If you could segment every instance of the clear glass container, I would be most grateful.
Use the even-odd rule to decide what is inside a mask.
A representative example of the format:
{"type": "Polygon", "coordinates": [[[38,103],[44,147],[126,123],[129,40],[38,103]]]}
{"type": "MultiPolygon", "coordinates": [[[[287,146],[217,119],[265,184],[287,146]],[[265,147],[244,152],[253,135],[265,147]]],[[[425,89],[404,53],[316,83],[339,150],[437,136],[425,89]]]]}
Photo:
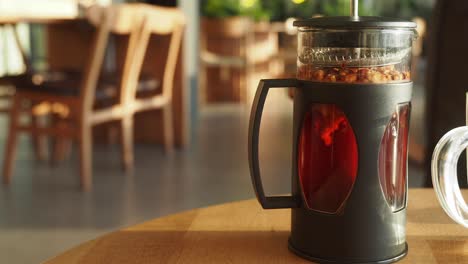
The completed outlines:
{"type": "Polygon", "coordinates": [[[431,167],[433,185],[440,203],[446,214],[459,224],[468,229],[468,206],[459,186],[457,171],[457,166],[461,153],[468,148],[468,126],[456,128],[450,131],[441,138],[434,150],[431,167]]]}
{"type": "MultiPolygon", "coordinates": [[[[466,126],[455,128],[445,134],[439,141],[434,150],[431,164],[432,180],[435,191],[439,201],[446,214],[459,224],[468,229],[468,196],[461,191],[459,180],[464,176],[458,175],[458,161],[463,151],[468,150],[468,93],[466,93],[466,126]]],[[[468,156],[467,163],[468,165],[468,156]]]]}
{"type": "MultiPolygon", "coordinates": [[[[323,18],[323,22],[319,20],[309,20],[316,25],[298,25],[298,43],[297,78],[301,80],[331,83],[360,84],[381,84],[405,82],[411,82],[411,57],[412,43],[416,35],[414,26],[396,27],[391,25],[408,25],[407,23],[391,21],[382,22],[378,18],[368,17],[356,22],[351,18],[341,18],[323,18]]],[[[314,104],[309,107],[302,124],[298,148],[298,171],[306,204],[311,210],[334,214],[340,213],[354,185],[358,169],[358,149],[352,126],[345,114],[338,106],[331,104],[314,104]]],[[[376,160],[378,164],[378,175],[383,194],[392,212],[397,212],[406,206],[407,184],[407,153],[410,103],[395,106],[395,111],[388,119],[380,145],[379,155],[376,160]]]]}
{"type": "Polygon", "coordinates": [[[367,83],[385,83],[410,81],[412,43],[415,37],[415,31],[411,29],[351,29],[326,29],[307,27],[298,27],[298,58],[297,62],[298,70],[298,79],[322,82],[367,83]]]}

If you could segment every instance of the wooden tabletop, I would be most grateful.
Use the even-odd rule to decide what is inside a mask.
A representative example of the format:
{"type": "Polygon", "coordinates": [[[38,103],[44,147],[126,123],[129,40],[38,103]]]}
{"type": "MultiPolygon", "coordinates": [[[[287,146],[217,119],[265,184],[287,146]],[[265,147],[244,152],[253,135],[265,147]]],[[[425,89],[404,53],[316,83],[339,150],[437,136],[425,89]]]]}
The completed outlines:
{"type": "Polygon", "coordinates": [[[0,10],[0,25],[3,24],[32,23],[45,24],[55,23],[59,23],[76,20],[83,20],[84,17],[78,14],[62,14],[64,15],[56,14],[39,13],[29,14],[20,14],[22,13],[14,14],[8,13],[7,15],[0,10]]]}
{"type": "MultiPolygon", "coordinates": [[[[83,244],[49,260],[46,264],[75,263],[309,263],[288,251],[287,243],[290,221],[290,210],[263,210],[255,199],[241,202],[230,203],[186,212],[157,219],[112,233],[83,244]]],[[[409,254],[401,263],[421,264],[442,263],[468,263],[468,230],[454,223],[445,215],[438,202],[432,189],[412,189],[409,193],[407,232],[407,239],[409,246],[409,254]]],[[[468,189],[463,193],[468,196],[468,189]]]]}
{"type": "Polygon", "coordinates": [[[29,23],[36,24],[45,24],[60,23],[72,21],[77,20],[83,20],[83,18],[75,17],[76,18],[62,17],[21,17],[10,16],[6,17],[0,17],[0,25],[7,24],[29,23]]]}
{"type": "Polygon", "coordinates": [[[0,5],[0,24],[31,23],[52,23],[79,18],[80,14],[80,10],[78,2],[75,0],[63,0],[59,1],[41,0],[27,1],[29,0],[18,0],[12,1],[10,0],[0,5]]]}

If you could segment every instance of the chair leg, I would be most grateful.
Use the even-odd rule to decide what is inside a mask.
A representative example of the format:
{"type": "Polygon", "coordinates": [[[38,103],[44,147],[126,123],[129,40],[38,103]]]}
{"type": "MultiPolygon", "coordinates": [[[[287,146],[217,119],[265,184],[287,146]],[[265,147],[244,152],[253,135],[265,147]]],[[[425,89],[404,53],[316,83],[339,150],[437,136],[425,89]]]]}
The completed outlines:
{"type": "MultiPolygon", "coordinates": [[[[45,136],[32,133],[31,136],[32,141],[35,154],[37,160],[42,161],[46,160],[47,158],[47,145],[46,138],[45,136]]],[[[36,128],[40,127],[39,120],[39,118],[33,113],[31,113],[31,127],[36,128]]]]}
{"type": "MultiPolygon", "coordinates": [[[[72,146],[71,145],[71,140],[68,138],[59,136],[55,136],[53,140],[52,160],[51,158],[52,165],[53,164],[57,164],[70,156],[72,146]]],[[[66,120],[64,120],[58,117],[59,116],[52,115],[52,126],[61,127],[66,127],[70,125],[66,123],[66,120]]]]}
{"type": "Polygon", "coordinates": [[[16,152],[17,131],[17,127],[19,122],[20,114],[20,100],[19,96],[14,96],[12,106],[10,112],[10,122],[9,126],[6,146],[5,151],[3,169],[3,183],[8,184],[10,183],[13,170],[16,152]]]}
{"type": "Polygon", "coordinates": [[[105,125],[106,140],[106,144],[111,145],[118,143],[119,128],[118,125],[117,125],[113,123],[110,123],[105,125]]]}
{"type": "Polygon", "coordinates": [[[67,138],[59,137],[54,140],[53,147],[52,164],[57,164],[62,161],[66,159],[70,156],[72,146],[71,145],[71,140],[67,138]]]}
{"type": "Polygon", "coordinates": [[[164,145],[166,153],[170,153],[173,152],[174,146],[174,134],[173,115],[173,111],[172,106],[173,105],[169,104],[163,108],[163,119],[164,139],[164,145]]]}
{"type": "Polygon", "coordinates": [[[122,158],[123,166],[124,170],[129,170],[133,168],[134,162],[133,136],[133,116],[129,115],[131,116],[125,117],[123,118],[121,122],[121,134],[122,154],[122,158]]]}
{"type": "Polygon", "coordinates": [[[86,124],[82,124],[80,129],[81,129],[79,137],[79,145],[80,167],[80,178],[81,188],[86,191],[91,189],[92,185],[92,130],[91,126],[86,124]]]}

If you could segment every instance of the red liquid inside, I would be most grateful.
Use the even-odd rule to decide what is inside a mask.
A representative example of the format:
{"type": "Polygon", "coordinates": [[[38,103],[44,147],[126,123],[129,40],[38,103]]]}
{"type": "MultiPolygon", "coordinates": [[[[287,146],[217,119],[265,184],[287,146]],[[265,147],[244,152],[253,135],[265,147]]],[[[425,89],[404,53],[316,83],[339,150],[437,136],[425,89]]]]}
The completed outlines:
{"type": "Polygon", "coordinates": [[[358,154],[357,145],[354,132],[348,120],[343,112],[336,105],[315,104],[310,106],[309,110],[304,119],[299,141],[298,152],[298,171],[306,203],[310,209],[328,213],[338,213],[344,208],[344,204],[348,197],[351,191],[357,175],[358,159],[358,154]]]}
{"type": "Polygon", "coordinates": [[[379,154],[379,173],[381,186],[389,205],[394,212],[404,208],[406,203],[407,161],[407,150],[409,126],[410,105],[408,103],[398,105],[387,126],[383,137],[381,143],[379,154]]]}

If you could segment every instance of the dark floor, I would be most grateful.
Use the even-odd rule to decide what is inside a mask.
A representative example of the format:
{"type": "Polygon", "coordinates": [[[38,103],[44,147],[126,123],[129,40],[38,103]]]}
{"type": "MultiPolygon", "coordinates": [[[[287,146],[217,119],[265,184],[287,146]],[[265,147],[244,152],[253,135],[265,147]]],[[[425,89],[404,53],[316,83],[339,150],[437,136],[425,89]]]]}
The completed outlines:
{"type": "MultiPolygon", "coordinates": [[[[75,245],[110,231],[157,217],[193,208],[254,197],[249,176],[246,147],[248,112],[245,108],[224,106],[204,109],[195,131],[194,143],[190,149],[177,151],[173,156],[166,156],[159,145],[137,145],[135,152],[136,157],[135,172],[126,174],[121,171],[118,146],[107,146],[99,145],[94,147],[94,190],[85,194],[79,190],[76,154],[57,167],[51,167],[46,163],[36,162],[32,154],[28,137],[22,137],[12,185],[0,187],[0,263],[37,263],[75,245]]],[[[261,133],[261,166],[267,193],[287,193],[290,188],[291,144],[291,120],[292,104],[286,97],[284,91],[275,91],[266,106],[261,133]]],[[[422,181],[421,170],[410,167],[410,186],[420,186],[422,181]]],[[[0,151],[5,144],[6,117],[0,117],[0,151]]]]}

